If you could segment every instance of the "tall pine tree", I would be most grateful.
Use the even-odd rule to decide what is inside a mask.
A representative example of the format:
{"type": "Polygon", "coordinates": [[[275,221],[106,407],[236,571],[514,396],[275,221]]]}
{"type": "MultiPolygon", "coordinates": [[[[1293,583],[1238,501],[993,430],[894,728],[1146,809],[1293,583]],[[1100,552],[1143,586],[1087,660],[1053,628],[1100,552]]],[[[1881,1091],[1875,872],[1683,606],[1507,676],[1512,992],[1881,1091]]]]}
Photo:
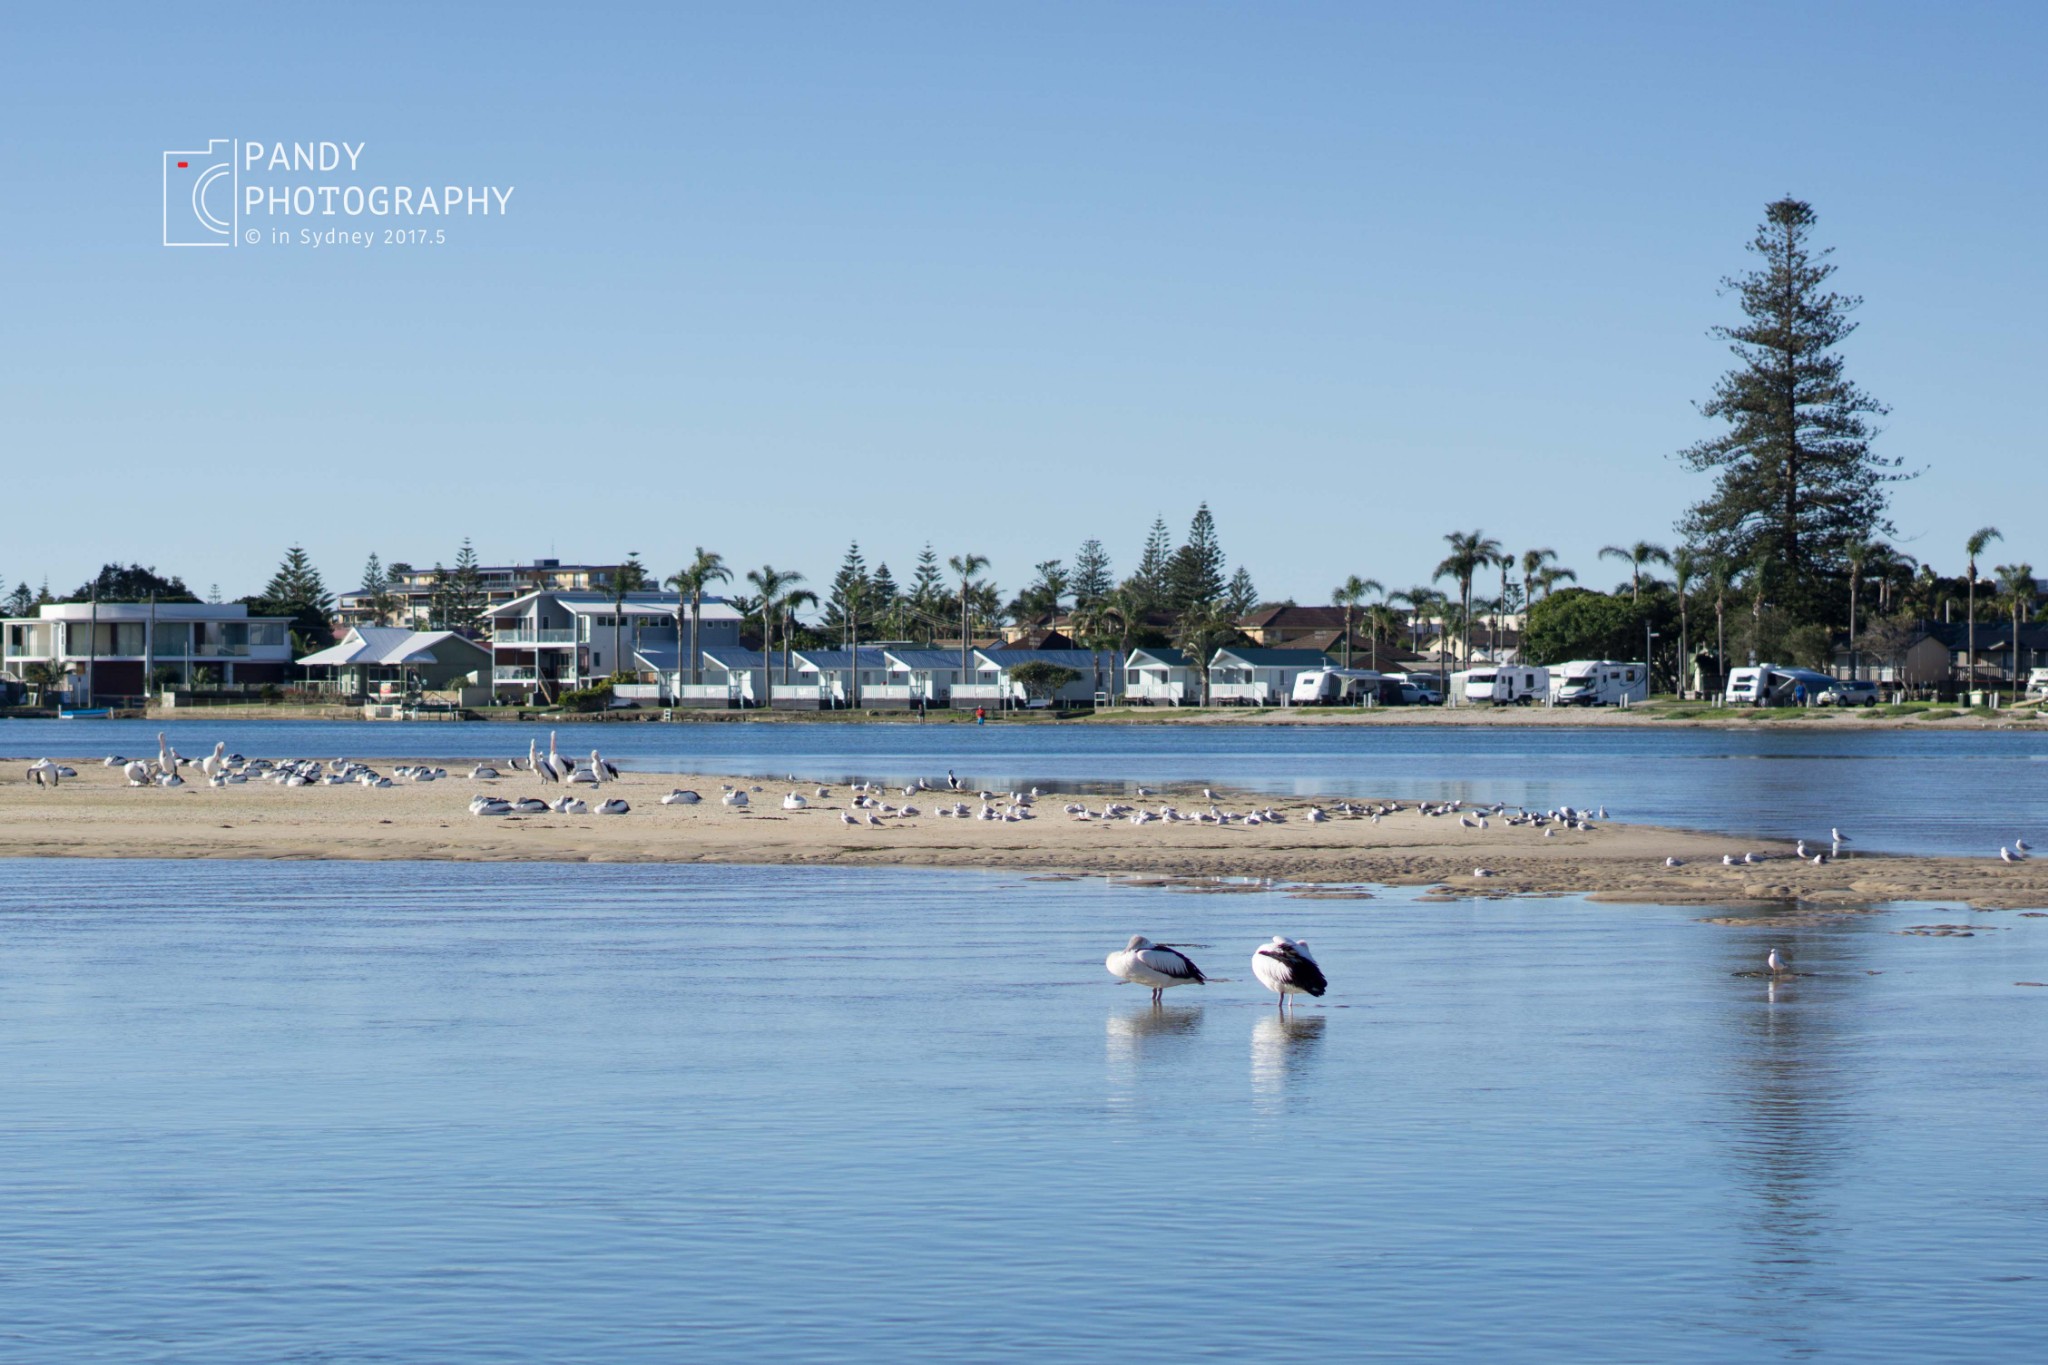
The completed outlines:
{"type": "Polygon", "coordinates": [[[828,634],[844,639],[848,637],[849,626],[857,622],[864,637],[874,614],[871,580],[858,541],[851,543],[829,588],[822,627],[828,634]]]}
{"type": "Polygon", "coordinates": [[[1722,376],[1700,413],[1727,424],[1723,433],[1680,452],[1678,458],[1693,470],[1717,474],[1714,493],[1693,507],[1677,525],[1681,534],[1719,562],[1747,566],[1769,559],[1777,602],[1800,618],[1825,618],[1845,568],[1845,548],[1895,531],[1887,518],[1887,485],[1902,478],[1898,461],[1871,450],[1876,431],[1870,420],[1888,409],[1844,377],[1844,363],[1835,348],[1856,330],[1849,318],[1862,299],[1827,291],[1832,248],[1815,249],[1809,238],[1816,216],[1808,204],[1788,197],[1772,203],[1748,248],[1759,262],[1749,274],[1722,282],[1738,296],[1746,322],[1713,328],[1740,362],[1722,376]]]}
{"type": "Polygon", "coordinates": [[[443,628],[473,637],[480,634],[487,597],[479,569],[478,560],[470,540],[466,536],[459,549],[454,570],[448,577],[447,610],[443,628]]]}
{"type": "Polygon", "coordinates": [[[325,647],[332,639],[331,609],[334,602],[319,573],[302,547],[296,545],[289,548],[277,571],[254,604],[266,615],[289,617],[296,645],[302,653],[325,647]]]}
{"type": "Polygon", "coordinates": [[[1193,517],[1187,542],[1174,553],[1168,569],[1165,597],[1167,605],[1178,613],[1220,602],[1226,589],[1225,562],[1211,512],[1203,501],[1193,517]]]}
{"type": "Polygon", "coordinates": [[[1171,536],[1163,517],[1159,515],[1156,519],[1147,538],[1137,569],[1125,585],[1134,599],[1148,609],[1165,603],[1169,587],[1169,578],[1174,552],[1171,536]]]}
{"type": "Polygon", "coordinates": [[[1071,577],[1071,590],[1076,607],[1087,607],[1099,602],[1115,589],[1110,559],[1100,540],[1092,538],[1084,541],[1076,555],[1071,577]]]}
{"type": "Polygon", "coordinates": [[[917,565],[908,594],[910,605],[920,614],[927,617],[941,617],[952,607],[954,600],[950,586],[945,579],[937,556],[929,541],[918,556],[917,565]]]}

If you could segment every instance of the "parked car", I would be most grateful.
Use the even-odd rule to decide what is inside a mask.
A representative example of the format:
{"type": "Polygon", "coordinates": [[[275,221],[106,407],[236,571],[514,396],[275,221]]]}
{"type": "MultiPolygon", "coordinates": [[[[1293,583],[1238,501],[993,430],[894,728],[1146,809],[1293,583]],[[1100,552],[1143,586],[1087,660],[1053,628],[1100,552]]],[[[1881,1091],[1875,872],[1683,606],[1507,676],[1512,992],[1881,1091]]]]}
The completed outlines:
{"type": "Polygon", "coordinates": [[[1440,705],[1443,699],[1441,692],[1428,685],[1409,681],[1403,681],[1399,683],[1403,705],[1440,705]]]}
{"type": "Polygon", "coordinates": [[[1874,706],[1879,699],[1879,688],[1875,682],[1864,680],[1838,680],[1820,690],[1815,700],[1817,705],[1854,706],[1874,706]]]}

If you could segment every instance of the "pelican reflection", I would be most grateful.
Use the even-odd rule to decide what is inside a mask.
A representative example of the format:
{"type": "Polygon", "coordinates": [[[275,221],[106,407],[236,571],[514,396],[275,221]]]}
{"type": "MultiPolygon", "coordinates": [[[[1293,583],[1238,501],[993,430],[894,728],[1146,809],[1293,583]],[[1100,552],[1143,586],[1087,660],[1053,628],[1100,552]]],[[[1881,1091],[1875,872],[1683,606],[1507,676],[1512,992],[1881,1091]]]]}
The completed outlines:
{"type": "Polygon", "coordinates": [[[1254,1024],[1251,1036],[1251,1077],[1255,1100],[1265,1103],[1280,1100],[1288,1084],[1311,1065],[1328,1022],[1328,1015],[1317,1013],[1302,1015],[1263,1014],[1254,1024]]]}
{"type": "Polygon", "coordinates": [[[1111,1081],[1118,1091],[1135,1092],[1147,1067],[1156,1066],[1188,1048],[1202,1024],[1204,1012],[1199,1008],[1146,1005],[1140,1009],[1109,1015],[1106,1020],[1106,1057],[1111,1081]]]}

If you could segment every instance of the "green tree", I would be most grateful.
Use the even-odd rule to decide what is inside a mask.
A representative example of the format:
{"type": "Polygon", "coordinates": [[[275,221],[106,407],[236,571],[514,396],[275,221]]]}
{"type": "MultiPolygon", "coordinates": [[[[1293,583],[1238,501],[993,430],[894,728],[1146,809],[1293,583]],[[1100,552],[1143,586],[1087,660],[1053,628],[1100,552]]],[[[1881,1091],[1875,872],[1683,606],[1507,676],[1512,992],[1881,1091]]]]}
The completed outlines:
{"type": "Polygon", "coordinates": [[[951,593],[942,574],[937,557],[929,541],[919,555],[908,595],[911,607],[928,621],[943,618],[949,608],[951,593]]]}
{"type": "MultiPolygon", "coordinates": [[[[678,613],[680,619],[684,597],[689,603],[688,641],[690,681],[693,686],[701,683],[701,654],[699,648],[699,626],[704,592],[713,582],[729,582],[732,576],[721,555],[695,546],[691,563],[669,578],[666,585],[678,593],[678,613]]],[[[678,647],[683,642],[683,622],[678,619],[678,647]]]]}
{"type": "Polygon", "coordinates": [[[1061,560],[1053,559],[1034,565],[1036,577],[1018,596],[1011,606],[1011,615],[1020,622],[1034,620],[1047,615],[1058,615],[1067,592],[1069,577],[1061,560]]]}
{"type": "Polygon", "coordinates": [[[110,564],[103,565],[99,573],[63,600],[69,602],[82,602],[96,599],[102,602],[146,602],[153,594],[159,602],[199,602],[179,576],[159,576],[152,566],[110,564]]]}
{"type": "Polygon", "coordinates": [[[1226,591],[1225,600],[1230,615],[1235,619],[1244,617],[1256,610],[1260,602],[1257,589],[1247,568],[1241,564],[1236,570],[1226,591]]]}
{"type": "Polygon", "coordinates": [[[1996,527],[1985,526],[1973,533],[1966,542],[1968,607],[1966,617],[1966,659],[1974,683],[1977,661],[1974,645],[1974,637],[1976,618],[1974,605],[1976,584],[1978,580],[1978,558],[1992,541],[2002,539],[2002,534],[1996,527]]]}
{"type": "Polygon", "coordinates": [[[1371,666],[1376,672],[1379,666],[1378,647],[1383,637],[1391,643],[1400,628],[1401,622],[1400,614],[1387,602],[1381,601],[1368,607],[1364,618],[1370,633],[1371,666]]]}
{"type": "Polygon", "coordinates": [[[2030,563],[2022,562],[2017,564],[2001,565],[1994,570],[2001,590],[2002,606],[2010,615],[2012,630],[2011,641],[2012,677],[2016,690],[2025,682],[2019,660],[2019,632],[2023,619],[2032,612],[2036,588],[2034,570],[2030,563]]]}
{"type": "Polygon", "coordinates": [[[1027,697],[1032,700],[1049,700],[1061,690],[1079,680],[1082,675],[1078,670],[1044,660],[1036,660],[1015,666],[1009,670],[1009,679],[1025,689],[1027,697]]]}
{"type": "Polygon", "coordinates": [[[1525,607],[1533,607],[1537,596],[1537,576],[1545,570],[1548,565],[1557,559],[1557,552],[1553,549],[1545,547],[1525,550],[1519,559],[1523,577],[1523,598],[1525,607]]]}
{"type": "Polygon", "coordinates": [[[1213,600],[1192,605],[1179,614],[1173,645],[1183,652],[1190,666],[1198,671],[1201,681],[1203,707],[1210,704],[1209,664],[1216,650],[1236,640],[1238,635],[1233,619],[1224,605],[1218,601],[1213,600]]]}
{"type": "Polygon", "coordinates": [[[947,563],[959,581],[960,628],[961,632],[960,646],[961,654],[960,680],[964,684],[972,675],[969,663],[971,632],[969,615],[972,590],[976,585],[976,576],[988,567],[989,561],[985,556],[972,553],[951,556],[947,563]]]}
{"type": "Polygon", "coordinates": [[[483,615],[489,601],[480,573],[478,559],[469,538],[465,537],[459,548],[454,570],[446,579],[448,585],[446,618],[443,628],[473,638],[481,634],[483,615]]]}
{"type": "Polygon", "coordinates": [[[1689,638],[1689,598],[1702,570],[1701,556],[1692,546],[1680,546],[1670,555],[1669,562],[1673,572],[1673,588],[1678,605],[1680,629],[1679,661],[1673,690],[1683,696],[1692,663],[1689,638]]]}
{"type": "Polygon", "coordinates": [[[368,557],[359,588],[362,604],[377,625],[389,625],[391,616],[396,608],[396,602],[391,590],[391,578],[377,554],[373,551],[368,557]]]}
{"type": "Polygon", "coordinates": [[[1170,574],[1174,552],[1171,537],[1163,517],[1159,516],[1155,520],[1144,547],[1137,570],[1127,582],[1144,602],[1147,610],[1167,603],[1170,574]]]}
{"type": "Polygon", "coordinates": [[[1529,610],[1522,643],[1525,663],[1548,666],[1582,658],[1599,659],[1628,658],[1643,644],[1637,606],[1626,598],[1574,587],[1551,593],[1529,610]]]}
{"type": "Polygon", "coordinates": [[[1070,586],[1077,607],[1090,605],[1107,596],[1114,588],[1110,558],[1099,539],[1091,538],[1083,542],[1075,557],[1070,586]]]}
{"type": "Polygon", "coordinates": [[[1630,565],[1632,576],[1631,596],[1633,601],[1640,602],[1645,565],[1655,563],[1670,565],[1671,555],[1664,547],[1640,540],[1627,545],[1610,545],[1600,548],[1599,557],[1618,559],[1630,565]]]}
{"type": "Polygon", "coordinates": [[[1176,612],[1220,601],[1226,589],[1225,561],[1210,508],[1203,501],[1192,519],[1188,539],[1171,557],[1167,568],[1166,604],[1176,612]]]}
{"type": "Polygon", "coordinates": [[[1767,548],[1781,568],[1783,602],[1810,619],[1820,614],[1825,586],[1836,579],[1844,546],[1893,529],[1886,518],[1889,484],[1910,476],[1899,472],[1900,460],[1879,456],[1871,446],[1877,430],[1870,421],[1888,410],[1846,378],[1838,346],[1856,330],[1849,318],[1862,301],[1825,288],[1836,267],[1809,240],[1816,217],[1809,204],[1789,197],[1773,202],[1749,247],[1759,263],[1749,274],[1722,282],[1738,296],[1745,321],[1712,329],[1739,361],[1719,381],[1700,413],[1726,424],[1723,433],[1680,452],[1678,459],[1695,471],[1716,474],[1714,493],[1691,508],[1678,524],[1682,535],[1714,558],[1752,565],[1767,548]]]}
{"type": "Polygon", "coordinates": [[[1857,617],[1861,582],[1866,571],[1884,548],[1881,542],[1858,539],[1843,548],[1843,559],[1849,574],[1848,648],[1852,678],[1861,678],[1861,673],[1857,651],[1857,617]]]}
{"type": "Polygon", "coordinates": [[[1351,665],[1351,635],[1355,611],[1367,596],[1385,591],[1379,580],[1368,579],[1352,574],[1332,591],[1331,603],[1344,609],[1343,666],[1348,669],[1351,665]]]}
{"type": "Polygon", "coordinates": [[[760,696],[756,704],[764,708],[772,706],[774,681],[772,668],[775,645],[775,625],[787,614],[786,597],[803,579],[802,573],[781,571],[764,564],[760,569],[747,571],[745,578],[757,590],[755,602],[762,624],[761,648],[762,659],[760,696]]]}
{"type": "Polygon", "coordinates": [[[629,594],[644,590],[648,580],[648,571],[638,558],[637,551],[630,551],[626,562],[614,569],[610,576],[611,599],[614,610],[614,646],[612,674],[614,678],[635,671],[625,666],[628,662],[623,651],[623,630],[629,594]]]}
{"type": "Polygon", "coordinates": [[[870,575],[857,541],[850,544],[840,566],[828,588],[823,623],[824,627],[837,635],[843,648],[851,633],[865,624],[854,604],[860,602],[859,612],[871,609],[870,575]]]}
{"type": "Polygon", "coordinates": [[[319,573],[302,547],[294,545],[287,550],[284,560],[255,603],[265,615],[289,617],[295,646],[299,653],[309,653],[332,640],[331,612],[333,601],[319,573]]]}
{"type": "Polygon", "coordinates": [[[23,617],[32,614],[36,605],[34,594],[25,582],[19,582],[7,597],[5,605],[5,614],[12,617],[23,617]]]}
{"type": "Polygon", "coordinates": [[[1443,536],[1452,549],[1433,571],[1436,578],[1452,577],[1457,580],[1460,590],[1460,618],[1464,632],[1463,667],[1469,668],[1472,651],[1471,629],[1473,580],[1479,570],[1494,563],[1502,553],[1500,542],[1486,536],[1482,529],[1471,532],[1453,532],[1443,536]]]}
{"type": "Polygon", "coordinates": [[[888,634],[891,639],[901,638],[903,633],[901,624],[902,600],[901,591],[887,563],[881,562],[871,578],[870,587],[871,604],[869,609],[879,628],[888,634]]]}

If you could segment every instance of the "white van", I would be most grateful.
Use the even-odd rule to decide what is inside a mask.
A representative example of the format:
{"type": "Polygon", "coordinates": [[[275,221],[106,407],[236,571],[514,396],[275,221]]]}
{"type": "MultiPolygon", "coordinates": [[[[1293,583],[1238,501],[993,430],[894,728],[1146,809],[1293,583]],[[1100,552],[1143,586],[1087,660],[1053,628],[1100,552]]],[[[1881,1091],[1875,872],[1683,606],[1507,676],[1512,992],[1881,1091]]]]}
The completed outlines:
{"type": "Polygon", "coordinates": [[[1526,705],[1548,698],[1550,687],[1549,669],[1515,664],[1459,671],[1451,675],[1451,699],[1466,704],[1490,703],[1494,705],[1517,704],[1526,705]]]}
{"type": "Polygon", "coordinates": [[[1343,705],[1360,703],[1365,697],[1376,695],[1382,674],[1369,670],[1331,668],[1306,671],[1297,676],[1290,698],[1291,705],[1343,705]]]}
{"type": "Polygon", "coordinates": [[[1627,705],[1647,701],[1649,696],[1648,670],[1641,662],[1579,660],[1556,666],[1551,673],[1550,698],[1557,705],[1627,705]]]}
{"type": "Polygon", "coordinates": [[[2026,686],[2026,695],[2029,698],[2048,697],[2048,668],[2035,668],[2030,670],[2026,686]]]}

